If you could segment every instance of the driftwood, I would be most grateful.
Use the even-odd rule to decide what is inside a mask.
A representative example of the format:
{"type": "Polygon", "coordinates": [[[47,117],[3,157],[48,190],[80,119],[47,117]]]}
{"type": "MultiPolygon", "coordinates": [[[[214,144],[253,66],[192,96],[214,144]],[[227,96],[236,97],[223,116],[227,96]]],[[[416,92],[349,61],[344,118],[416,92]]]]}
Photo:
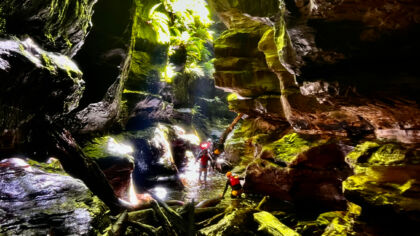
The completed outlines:
{"type": "Polygon", "coordinates": [[[194,210],[195,220],[196,222],[200,222],[206,219],[208,219],[216,215],[225,211],[225,208],[223,207],[210,207],[206,208],[197,208],[194,210]]]}
{"type": "Polygon", "coordinates": [[[162,227],[155,228],[155,227],[145,224],[138,222],[132,221],[128,221],[127,224],[135,228],[137,228],[144,232],[145,232],[150,235],[154,235],[157,236],[162,235],[162,227]]]}
{"type": "Polygon", "coordinates": [[[117,220],[112,226],[109,232],[108,231],[108,235],[117,236],[124,235],[125,229],[125,223],[127,219],[128,213],[127,215],[127,211],[122,212],[124,213],[119,214],[117,220]]]}
{"type": "Polygon", "coordinates": [[[223,213],[219,213],[214,216],[210,218],[205,220],[198,223],[197,222],[197,226],[201,228],[206,227],[215,223],[222,219],[225,215],[225,212],[221,212],[223,213]]]}
{"type": "Polygon", "coordinates": [[[183,208],[180,209],[180,214],[185,223],[185,225],[186,235],[191,236],[193,236],[195,231],[194,226],[195,215],[194,208],[195,210],[194,203],[194,199],[192,202],[185,204],[183,208]]]}
{"type": "Polygon", "coordinates": [[[217,147],[215,148],[218,148],[222,150],[224,150],[224,144],[227,137],[234,128],[235,126],[240,120],[242,118],[244,114],[243,113],[239,113],[235,119],[232,122],[229,127],[226,128],[226,129],[221,136],[217,144],[217,147]]]}
{"type": "Polygon", "coordinates": [[[259,203],[256,208],[256,210],[260,211],[262,206],[266,203],[269,198],[269,196],[264,196],[264,197],[259,203]]]}
{"type": "Polygon", "coordinates": [[[166,216],[157,202],[158,201],[153,200],[152,203],[152,207],[155,211],[159,220],[163,223],[163,226],[168,235],[178,235],[175,231],[172,224],[169,220],[167,216],[166,216]]]}

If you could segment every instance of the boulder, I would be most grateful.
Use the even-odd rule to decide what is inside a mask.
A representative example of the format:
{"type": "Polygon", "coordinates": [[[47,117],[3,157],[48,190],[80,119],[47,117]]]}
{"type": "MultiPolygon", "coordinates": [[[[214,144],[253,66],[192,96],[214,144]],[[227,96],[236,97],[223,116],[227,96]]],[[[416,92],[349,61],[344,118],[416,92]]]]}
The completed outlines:
{"type": "Polygon", "coordinates": [[[84,82],[82,79],[82,73],[75,64],[67,57],[63,55],[45,51],[39,47],[29,38],[23,41],[17,40],[6,40],[0,41],[0,76],[2,79],[0,101],[1,112],[0,125],[0,150],[7,152],[11,152],[24,146],[28,149],[31,144],[35,150],[41,151],[44,144],[35,142],[43,140],[43,136],[46,128],[42,121],[46,116],[51,119],[56,120],[76,108],[84,90],[84,82]]]}
{"type": "Polygon", "coordinates": [[[103,202],[93,195],[81,181],[66,175],[54,173],[49,173],[28,164],[25,160],[17,158],[4,159],[0,163],[0,194],[2,198],[0,201],[0,233],[6,235],[45,235],[49,234],[66,235],[83,235],[104,233],[105,228],[111,223],[107,215],[108,209],[103,202]]]}
{"type": "Polygon", "coordinates": [[[310,136],[304,136],[292,133],[273,143],[264,146],[258,159],[255,160],[247,167],[244,188],[246,192],[253,193],[261,193],[269,195],[279,199],[295,202],[299,210],[309,211],[309,209],[317,211],[322,210],[340,210],[346,207],[347,201],[342,193],[341,186],[341,182],[351,174],[351,170],[345,162],[344,157],[349,150],[347,146],[310,136]]]}
{"type": "Polygon", "coordinates": [[[273,121],[260,118],[252,118],[250,117],[237,124],[231,135],[229,135],[225,143],[225,159],[233,165],[240,164],[244,168],[255,158],[258,156],[262,149],[263,145],[271,142],[288,128],[288,124],[284,122],[273,121]]]}
{"type": "Polygon", "coordinates": [[[418,148],[392,143],[381,143],[367,142],[357,146],[355,150],[349,154],[346,158],[354,167],[355,174],[351,176],[343,182],[343,190],[346,197],[350,200],[363,207],[364,211],[367,215],[388,215],[388,219],[395,219],[401,221],[405,219],[407,222],[412,221],[418,222],[420,219],[420,207],[418,199],[420,175],[419,176],[420,164],[420,158],[418,148]]]}

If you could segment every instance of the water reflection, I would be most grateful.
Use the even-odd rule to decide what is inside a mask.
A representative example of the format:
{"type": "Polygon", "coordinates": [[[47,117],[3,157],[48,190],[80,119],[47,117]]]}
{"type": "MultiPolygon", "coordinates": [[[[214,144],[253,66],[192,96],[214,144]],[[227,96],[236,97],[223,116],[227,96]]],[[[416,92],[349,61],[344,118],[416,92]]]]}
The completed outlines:
{"type": "Polygon", "coordinates": [[[150,192],[155,196],[161,200],[167,200],[168,191],[167,188],[166,188],[162,186],[157,186],[150,190],[150,192]]]}

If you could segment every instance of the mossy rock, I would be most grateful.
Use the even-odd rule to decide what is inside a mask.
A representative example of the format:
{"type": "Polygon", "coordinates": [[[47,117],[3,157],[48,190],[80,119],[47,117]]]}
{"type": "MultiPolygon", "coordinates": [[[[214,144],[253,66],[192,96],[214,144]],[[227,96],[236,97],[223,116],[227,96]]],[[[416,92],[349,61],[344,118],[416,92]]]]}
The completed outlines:
{"type": "Polygon", "coordinates": [[[134,166],[134,157],[129,154],[134,153],[133,147],[127,142],[127,138],[122,135],[116,136],[106,136],[95,138],[85,145],[82,150],[86,156],[95,160],[96,160],[103,170],[115,164],[122,164],[130,166],[130,165],[134,166]]]}
{"type": "Polygon", "coordinates": [[[402,149],[399,145],[395,144],[386,144],[382,146],[377,150],[377,151],[373,153],[371,157],[369,158],[368,163],[372,165],[394,165],[401,164],[405,161],[406,155],[407,150],[402,149]]]}
{"type": "Polygon", "coordinates": [[[32,37],[46,49],[62,53],[73,57],[82,45],[91,27],[91,18],[93,14],[93,7],[96,1],[92,0],[58,0],[38,1],[22,0],[24,1],[6,0],[0,3],[0,9],[2,9],[2,14],[0,11],[0,19],[3,17],[3,28],[7,33],[19,36],[29,35],[32,37]]]}
{"type": "Polygon", "coordinates": [[[380,146],[379,144],[375,142],[368,141],[363,143],[356,146],[353,151],[348,154],[345,159],[348,164],[353,167],[358,163],[363,161],[363,159],[366,160],[372,153],[374,151],[380,146]]]}
{"type": "Polygon", "coordinates": [[[40,169],[48,173],[54,173],[63,175],[67,175],[67,174],[64,170],[59,160],[54,158],[50,158],[47,162],[40,162],[30,159],[27,160],[28,164],[32,166],[40,169]]]}
{"type": "MultiPolygon", "coordinates": [[[[344,213],[346,214],[337,214],[335,218],[333,218],[331,222],[326,228],[322,236],[331,236],[344,235],[342,236],[349,235],[354,235],[355,233],[354,226],[357,218],[360,216],[361,212],[361,207],[357,205],[352,203],[348,203],[348,207],[346,212],[344,213]]],[[[335,214],[331,214],[332,217],[335,214]]]]}
{"type": "Polygon", "coordinates": [[[315,139],[312,137],[299,134],[295,133],[291,133],[284,136],[280,139],[274,142],[264,146],[260,156],[263,158],[273,158],[276,163],[290,163],[294,161],[299,155],[299,154],[308,150],[313,147],[318,146],[326,142],[326,140],[319,139],[315,139]]]}

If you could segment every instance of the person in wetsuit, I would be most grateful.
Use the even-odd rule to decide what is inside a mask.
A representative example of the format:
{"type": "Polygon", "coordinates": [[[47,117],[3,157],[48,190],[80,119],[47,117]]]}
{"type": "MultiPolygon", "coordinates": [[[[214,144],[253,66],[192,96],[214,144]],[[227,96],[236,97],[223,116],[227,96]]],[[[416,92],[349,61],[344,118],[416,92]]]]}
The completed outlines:
{"type": "Polygon", "coordinates": [[[196,163],[199,159],[200,161],[199,179],[200,182],[201,180],[201,176],[204,171],[204,182],[206,182],[207,174],[208,164],[212,162],[212,159],[209,153],[208,154],[208,149],[203,149],[199,154],[196,159],[196,163]]]}
{"type": "Polygon", "coordinates": [[[244,178],[242,178],[237,177],[239,176],[233,175],[230,171],[226,173],[226,176],[228,179],[225,186],[223,193],[221,197],[224,198],[224,196],[229,186],[230,186],[232,190],[231,193],[231,197],[233,198],[240,197],[243,191],[241,184],[240,185],[240,180],[244,178]]]}

